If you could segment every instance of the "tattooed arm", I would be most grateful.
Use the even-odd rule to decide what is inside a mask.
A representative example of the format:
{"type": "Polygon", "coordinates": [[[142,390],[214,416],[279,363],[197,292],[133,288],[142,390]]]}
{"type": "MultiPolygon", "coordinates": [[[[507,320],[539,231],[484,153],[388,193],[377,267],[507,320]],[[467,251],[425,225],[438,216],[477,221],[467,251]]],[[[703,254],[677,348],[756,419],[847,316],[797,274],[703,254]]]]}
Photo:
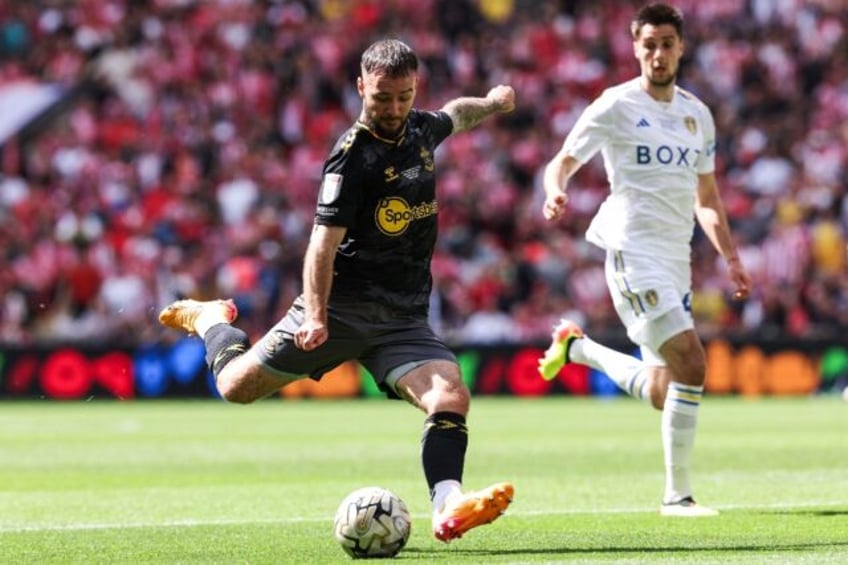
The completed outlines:
{"type": "Polygon", "coordinates": [[[485,98],[477,97],[463,97],[451,100],[441,109],[450,116],[454,125],[454,133],[467,130],[476,126],[485,118],[496,112],[511,112],[515,106],[515,94],[511,86],[498,85],[490,90],[485,98]]]}

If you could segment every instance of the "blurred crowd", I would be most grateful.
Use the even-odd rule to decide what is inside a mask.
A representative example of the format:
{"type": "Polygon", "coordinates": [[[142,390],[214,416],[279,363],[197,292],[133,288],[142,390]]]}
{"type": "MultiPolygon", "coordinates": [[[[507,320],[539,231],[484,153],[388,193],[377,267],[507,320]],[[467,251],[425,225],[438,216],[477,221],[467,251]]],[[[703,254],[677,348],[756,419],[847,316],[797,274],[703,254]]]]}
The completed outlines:
{"type": "MultiPolygon", "coordinates": [[[[460,95],[483,95],[497,83],[511,84],[517,92],[518,110],[446,141],[438,151],[440,241],[433,264],[432,324],[450,343],[543,342],[559,316],[573,316],[594,334],[619,331],[604,281],[602,252],[583,241],[584,228],[609,190],[599,159],[582,169],[570,187],[570,211],[554,226],[542,220],[541,168],[556,152],[579,113],[603,88],[638,74],[627,29],[638,2],[622,0],[79,0],[25,0],[0,3],[0,87],[25,80],[76,88],[72,104],[32,135],[7,140],[3,147],[0,192],[0,343],[98,342],[131,343],[169,338],[154,320],[160,308],[178,297],[233,297],[240,310],[241,326],[255,337],[278,319],[301,288],[300,262],[310,231],[323,160],[338,135],[355,120],[361,104],[355,89],[360,51],[374,39],[391,35],[410,43],[423,61],[417,108],[434,109],[460,95]]],[[[845,249],[848,226],[848,7],[841,0],[678,0],[686,19],[686,53],[679,82],[713,108],[719,134],[717,176],[742,259],[756,281],[752,298],[733,304],[724,266],[700,231],[694,234],[694,308],[701,333],[765,337],[842,336],[848,326],[848,276],[845,249]]]]}

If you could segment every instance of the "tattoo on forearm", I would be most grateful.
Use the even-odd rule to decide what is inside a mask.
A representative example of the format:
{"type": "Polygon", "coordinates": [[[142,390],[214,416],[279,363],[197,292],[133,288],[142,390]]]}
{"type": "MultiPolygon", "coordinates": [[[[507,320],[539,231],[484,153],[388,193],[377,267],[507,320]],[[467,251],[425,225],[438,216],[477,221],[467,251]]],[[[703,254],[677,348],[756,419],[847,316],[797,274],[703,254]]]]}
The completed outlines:
{"type": "Polygon", "coordinates": [[[473,128],[477,125],[484,119],[496,111],[495,105],[489,100],[485,98],[458,98],[447,103],[443,110],[450,115],[454,123],[454,127],[455,131],[461,131],[473,128]]]}

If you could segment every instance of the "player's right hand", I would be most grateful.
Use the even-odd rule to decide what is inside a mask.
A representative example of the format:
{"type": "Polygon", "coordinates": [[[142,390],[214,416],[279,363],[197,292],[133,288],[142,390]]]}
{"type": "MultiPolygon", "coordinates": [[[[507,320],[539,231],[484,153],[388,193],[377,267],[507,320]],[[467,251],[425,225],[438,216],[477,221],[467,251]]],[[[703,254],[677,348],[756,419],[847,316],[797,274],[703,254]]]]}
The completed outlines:
{"type": "Polygon", "coordinates": [[[549,194],[546,198],[543,207],[543,215],[545,219],[549,221],[557,219],[561,217],[565,210],[568,198],[565,192],[561,190],[552,195],[549,194]]]}
{"type": "Polygon", "coordinates": [[[294,342],[295,346],[305,351],[310,351],[318,347],[327,341],[329,334],[326,324],[319,321],[307,320],[294,332],[294,342]]]}

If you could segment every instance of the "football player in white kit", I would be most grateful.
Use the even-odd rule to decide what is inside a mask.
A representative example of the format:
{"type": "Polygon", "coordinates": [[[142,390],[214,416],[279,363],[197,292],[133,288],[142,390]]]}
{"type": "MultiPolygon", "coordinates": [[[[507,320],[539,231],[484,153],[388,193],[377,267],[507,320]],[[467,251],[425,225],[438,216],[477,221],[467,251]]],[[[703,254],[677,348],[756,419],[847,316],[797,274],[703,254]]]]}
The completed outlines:
{"type": "Polygon", "coordinates": [[[705,354],[691,315],[691,243],[695,218],[727,265],[736,300],[746,298],[752,281],[741,263],[731,236],[714,173],[715,125],[710,110],[692,94],[676,86],[679,61],[683,53],[682,16],[674,7],[657,3],[640,9],[632,23],[633,49],[642,69],[639,77],[607,89],[583,112],[554,158],[546,166],[543,179],[546,197],[542,213],[548,222],[561,218],[567,203],[567,183],[577,170],[600,150],[611,191],[593,219],[585,237],[606,251],[606,278],[617,313],[627,329],[628,337],[641,348],[642,361],[594,342],[572,321],[564,320],[554,329],[552,343],[539,363],[539,371],[544,379],[553,379],[566,362],[585,364],[607,373],[627,394],[650,401],[662,413],[661,428],[666,474],[666,482],[660,513],[666,516],[715,516],[719,512],[695,502],[689,476],[698,410],[705,381],[705,354]]]}

